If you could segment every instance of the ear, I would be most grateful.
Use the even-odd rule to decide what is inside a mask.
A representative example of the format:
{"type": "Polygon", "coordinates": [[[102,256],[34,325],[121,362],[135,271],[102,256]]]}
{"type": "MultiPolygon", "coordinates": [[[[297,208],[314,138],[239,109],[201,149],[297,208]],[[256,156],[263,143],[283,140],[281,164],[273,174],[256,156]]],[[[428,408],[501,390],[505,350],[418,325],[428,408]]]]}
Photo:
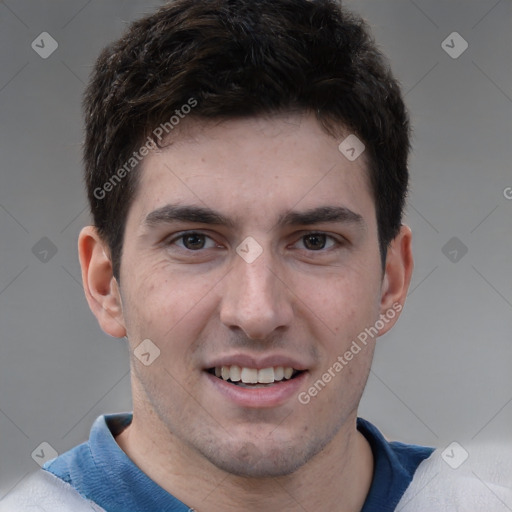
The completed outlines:
{"type": "Polygon", "coordinates": [[[113,275],[113,269],[109,249],[98,233],[96,227],[88,226],[82,229],[79,236],[78,245],[79,258],[81,267],[84,290],[90,309],[96,317],[103,331],[114,337],[126,337],[126,331],[123,314],[121,298],[117,281],[113,275]]]}
{"type": "Polygon", "coordinates": [[[379,330],[379,336],[390,330],[396,322],[403,307],[409,287],[414,266],[412,252],[412,232],[408,226],[402,225],[399,233],[393,240],[387,250],[385,269],[381,289],[381,294],[380,313],[383,320],[384,327],[379,330]]]}

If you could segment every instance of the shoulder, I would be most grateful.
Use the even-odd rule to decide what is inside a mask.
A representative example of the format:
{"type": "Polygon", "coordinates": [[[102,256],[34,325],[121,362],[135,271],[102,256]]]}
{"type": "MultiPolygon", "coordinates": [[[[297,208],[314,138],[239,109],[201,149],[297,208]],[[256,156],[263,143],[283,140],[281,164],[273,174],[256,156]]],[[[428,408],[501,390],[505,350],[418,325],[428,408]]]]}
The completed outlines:
{"type": "Polygon", "coordinates": [[[463,447],[457,443],[453,443],[447,449],[436,451],[419,465],[413,479],[396,508],[398,512],[465,512],[469,510],[473,512],[506,512],[512,510],[512,446],[483,445],[463,447]]]}
{"type": "Polygon", "coordinates": [[[5,497],[0,502],[0,512],[68,512],[71,510],[74,512],[105,512],[104,509],[83,497],[69,484],[45,470],[41,469],[31,475],[5,497]]]}

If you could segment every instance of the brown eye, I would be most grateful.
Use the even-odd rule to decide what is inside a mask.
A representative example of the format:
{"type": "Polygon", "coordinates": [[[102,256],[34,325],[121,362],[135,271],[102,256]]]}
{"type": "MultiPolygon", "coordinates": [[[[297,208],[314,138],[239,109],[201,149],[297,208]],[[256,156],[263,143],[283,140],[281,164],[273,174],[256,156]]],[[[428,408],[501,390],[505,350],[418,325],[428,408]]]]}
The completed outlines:
{"type": "Polygon", "coordinates": [[[317,233],[314,233],[303,236],[303,241],[304,247],[309,250],[319,250],[324,249],[326,245],[327,237],[325,234],[317,233]]]}
{"type": "Polygon", "coordinates": [[[199,234],[193,233],[182,236],[182,240],[183,245],[186,249],[193,250],[199,250],[204,248],[206,243],[206,236],[199,234]]]}
{"type": "Polygon", "coordinates": [[[201,232],[190,231],[186,232],[176,233],[174,237],[166,242],[171,250],[178,248],[181,250],[198,252],[204,250],[219,248],[220,247],[213,238],[201,232]]]}

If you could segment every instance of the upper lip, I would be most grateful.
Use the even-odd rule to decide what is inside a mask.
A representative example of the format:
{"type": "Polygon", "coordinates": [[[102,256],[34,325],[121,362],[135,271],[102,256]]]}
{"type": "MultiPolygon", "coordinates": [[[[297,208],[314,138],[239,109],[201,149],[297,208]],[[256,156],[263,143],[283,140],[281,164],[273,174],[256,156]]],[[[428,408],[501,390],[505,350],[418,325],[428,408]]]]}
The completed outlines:
{"type": "Polygon", "coordinates": [[[250,368],[261,369],[273,367],[290,367],[296,370],[307,370],[309,366],[290,356],[271,354],[259,357],[246,354],[233,354],[231,355],[217,358],[205,367],[206,370],[217,367],[238,365],[236,366],[250,368]]]}

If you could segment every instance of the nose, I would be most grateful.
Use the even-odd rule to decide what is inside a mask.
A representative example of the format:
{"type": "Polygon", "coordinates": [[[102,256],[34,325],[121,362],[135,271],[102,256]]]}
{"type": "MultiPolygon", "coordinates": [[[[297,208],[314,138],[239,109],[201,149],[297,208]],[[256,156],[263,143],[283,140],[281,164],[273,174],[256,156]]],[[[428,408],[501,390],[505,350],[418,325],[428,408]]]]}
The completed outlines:
{"type": "Polygon", "coordinates": [[[232,329],[241,329],[248,338],[255,340],[265,340],[277,330],[284,330],[290,325],[293,315],[291,300],[292,296],[282,276],[270,267],[272,262],[265,252],[252,263],[248,263],[241,258],[237,257],[232,270],[226,277],[220,312],[220,318],[223,324],[232,329]]]}

